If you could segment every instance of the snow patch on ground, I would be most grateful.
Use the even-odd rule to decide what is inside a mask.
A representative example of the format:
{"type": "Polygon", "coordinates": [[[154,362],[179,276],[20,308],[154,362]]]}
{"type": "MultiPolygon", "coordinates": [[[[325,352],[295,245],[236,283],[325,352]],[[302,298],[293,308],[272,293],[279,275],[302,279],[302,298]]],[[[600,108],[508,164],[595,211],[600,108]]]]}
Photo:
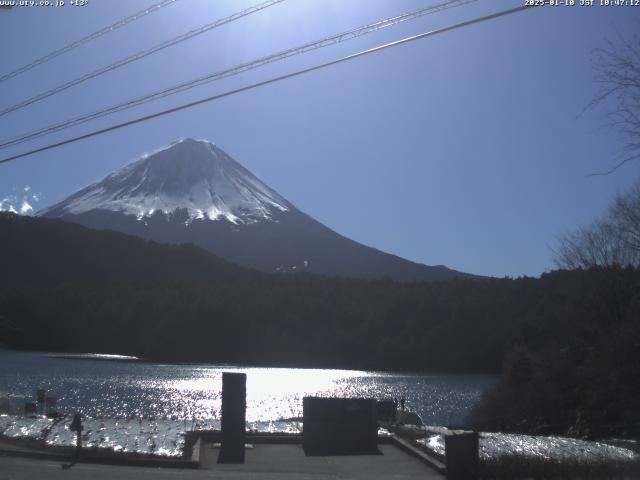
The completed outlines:
{"type": "MultiPolygon", "coordinates": [[[[536,459],[562,461],[567,460],[589,463],[603,461],[629,461],[637,459],[638,455],[630,450],[600,442],[595,442],[571,438],[552,436],[535,436],[515,434],[495,433],[479,433],[479,455],[481,460],[495,459],[504,456],[516,456],[525,459],[536,459]]],[[[444,435],[432,435],[416,441],[440,456],[445,456],[444,435]]]]}

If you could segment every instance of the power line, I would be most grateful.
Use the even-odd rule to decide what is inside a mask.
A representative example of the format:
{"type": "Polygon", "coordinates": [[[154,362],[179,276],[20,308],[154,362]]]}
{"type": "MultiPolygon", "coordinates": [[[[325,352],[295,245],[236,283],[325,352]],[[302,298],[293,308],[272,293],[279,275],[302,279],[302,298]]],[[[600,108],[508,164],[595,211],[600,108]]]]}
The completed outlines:
{"type": "Polygon", "coordinates": [[[162,98],[219,80],[233,76],[265,65],[314,50],[356,38],[402,22],[455,7],[462,6],[479,0],[448,0],[442,3],[426,7],[382,20],[292,48],[248,62],[186,82],[94,112],[87,114],[6,140],[0,141],[0,149],[8,148],[28,141],[100,118],[162,98]]]}
{"type": "Polygon", "coordinates": [[[86,81],[162,50],[192,38],[215,28],[234,21],[284,1],[285,0],[267,0],[267,1],[213,22],[166,41],[147,49],[120,60],[112,64],[89,73],[13,105],[0,110],[0,117],[9,113],[20,109],[68,89],[86,81]]]}
{"type": "Polygon", "coordinates": [[[42,147],[20,154],[5,158],[0,160],[1,164],[88,138],[136,124],[216,100],[267,85],[315,71],[360,57],[417,40],[480,23],[533,8],[532,4],[505,10],[438,29],[426,32],[388,43],[349,55],[334,60],[259,82],[185,104],[105,128],[42,147]]]}
{"type": "Polygon", "coordinates": [[[19,75],[33,68],[94,40],[115,30],[174,3],[179,0],[165,0],[147,8],[105,27],[100,30],[53,51],[9,73],[0,76],[0,83],[19,75]]]}

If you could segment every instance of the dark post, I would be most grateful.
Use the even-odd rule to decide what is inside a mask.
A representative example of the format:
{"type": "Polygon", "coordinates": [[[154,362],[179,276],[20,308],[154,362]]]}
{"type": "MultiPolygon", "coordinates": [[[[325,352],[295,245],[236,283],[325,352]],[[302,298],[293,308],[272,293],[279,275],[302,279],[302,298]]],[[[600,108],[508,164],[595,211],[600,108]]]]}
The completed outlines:
{"type": "Polygon", "coordinates": [[[477,480],[479,455],[479,437],[477,432],[465,432],[457,434],[445,435],[445,442],[446,472],[448,480],[477,480]]]}
{"type": "Polygon", "coordinates": [[[46,390],[41,388],[40,388],[36,390],[37,401],[38,405],[39,413],[42,414],[44,413],[44,405],[46,397],[46,390]]]}
{"type": "Polygon", "coordinates": [[[222,379],[222,408],[221,417],[222,439],[220,453],[218,459],[218,463],[244,463],[245,457],[245,434],[246,424],[245,420],[246,408],[246,374],[224,372],[222,379]]]}
{"type": "Polygon", "coordinates": [[[76,432],[76,449],[75,458],[74,462],[77,462],[81,452],[82,446],[82,432],[83,428],[82,423],[81,416],[79,413],[75,413],[72,421],[69,427],[70,430],[76,432]]]}

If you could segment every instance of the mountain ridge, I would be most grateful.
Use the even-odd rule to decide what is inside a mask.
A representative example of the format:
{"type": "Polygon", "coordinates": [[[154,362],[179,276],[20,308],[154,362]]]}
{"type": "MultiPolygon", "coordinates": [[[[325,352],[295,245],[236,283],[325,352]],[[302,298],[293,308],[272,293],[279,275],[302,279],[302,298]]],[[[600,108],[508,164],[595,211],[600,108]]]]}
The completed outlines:
{"type": "Polygon", "coordinates": [[[348,239],[301,211],[285,198],[264,183],[212,142],[187,138],[169,145],[130,163],[56,204],[38,213],[41,217],[55,217],[99,229],[111,229],[163,243],[193,243],[221,257],[245,267],[255,268],[267,272],[307,271],[320,274],[373,279],[387,277],[404,281],[447,280],[459,277],[476,277],[441,266],[430,266],[410,261],[348,239]]]}

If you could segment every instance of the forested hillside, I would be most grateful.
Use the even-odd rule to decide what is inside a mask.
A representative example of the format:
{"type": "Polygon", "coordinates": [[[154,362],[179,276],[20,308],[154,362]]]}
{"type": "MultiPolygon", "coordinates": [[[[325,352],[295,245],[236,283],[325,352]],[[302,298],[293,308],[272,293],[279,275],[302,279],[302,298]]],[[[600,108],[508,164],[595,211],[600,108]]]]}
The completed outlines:
{"type": "Polygon", "coordinates": [[[309,275],[269,275],[236,267],[193,246],[163,246],[112,232],[94,231],[59,221],[4,215],[0,217],[0,259],[3,269],[0,291],[0,343],[20,349],[119,353],[166,361],[227,362],[260,365],[282,365],[457,372],[499,372],[505,364],[505,380],[475,412],[474,421],[480,427],[535,431],[591,430],[607,425],[629,429],[638,424],[638,381],[640,374],[640,270],[609,267],[547,273],[540,278],[460,280],[429,283],[403,283],[386,280],[367,281],[309,275]]]}

